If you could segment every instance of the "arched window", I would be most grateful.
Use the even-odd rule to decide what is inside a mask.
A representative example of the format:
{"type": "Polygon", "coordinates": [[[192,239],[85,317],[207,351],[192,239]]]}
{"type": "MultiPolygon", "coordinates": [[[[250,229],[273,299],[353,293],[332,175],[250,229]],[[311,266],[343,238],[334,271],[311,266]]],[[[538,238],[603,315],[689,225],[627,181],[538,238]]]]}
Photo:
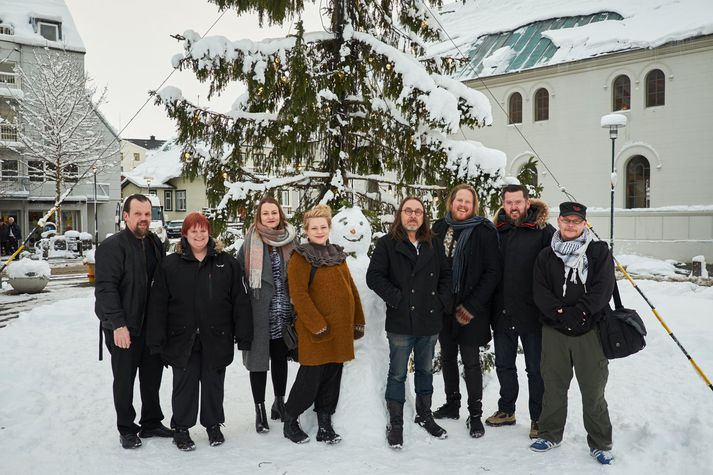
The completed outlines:
{"type": "Polygon", "coordinates": [[[631,82],[628,76],[624,75],[617,76],[613,83],[612,91],[613,97],[613,103],[612,110],[615,111],[629,110],[631,103],[631,82]]]}
{"type": "Polygon", "coordinates": [[[543,121],[549,119],[549,93],[545,88],[541,88],[536,91],[535,95],[534,106],[534,121],[543,121]]]}
{"type": "Polygon", "coordinates": [[[661,106],[665,104],[665,77],[663,72],[657,68],[649,72],[646,76],[645,82],[646,94],[646,107],[650,107],[661,106]]]}
{"type": "Polygon", "coordinates": [[[647,159],[640,154],[631,158],[628,163],[626,169],[626,208],[648,208],[650,205],[650,166],[647,159]]]}
{"type": "Polygon", "coordinates": [[[509,99],[508,114],[510,124],[517,124],[522,123],[522,94],[516,92],[511,95],[509,99]]]}

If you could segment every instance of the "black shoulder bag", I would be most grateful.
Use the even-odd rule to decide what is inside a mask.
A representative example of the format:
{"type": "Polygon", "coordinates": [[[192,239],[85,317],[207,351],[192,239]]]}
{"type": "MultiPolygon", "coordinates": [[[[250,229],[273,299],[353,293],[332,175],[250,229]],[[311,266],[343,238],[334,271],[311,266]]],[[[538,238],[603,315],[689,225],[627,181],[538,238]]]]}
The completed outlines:
{"type": "Polygon", "coordinates": [[[646,346],[645,337],[647,332],[643,321],[635,310],[624,308],[616,281],[613,293],[615,308],[605,307],[604,316],[598,323],[602,346],[605,356],[609,359],[623,358],[638,352],[646,346]]]}
{"type": "MultiPolygon", "coordinates": [[[[296,353],[298,344],[298,339],[295,324],[297,316],[293,306],[293,317],[291,321],[283,325],[282,333],[283,340],[288,350],[288,351],[296,353]]],[[[308,290],[311,285],[317,270],[317,266],[312,266],[310,272],[308,283],[308,290]]],[[[295,356],[295,362],[297,359],[295,356]]]]}

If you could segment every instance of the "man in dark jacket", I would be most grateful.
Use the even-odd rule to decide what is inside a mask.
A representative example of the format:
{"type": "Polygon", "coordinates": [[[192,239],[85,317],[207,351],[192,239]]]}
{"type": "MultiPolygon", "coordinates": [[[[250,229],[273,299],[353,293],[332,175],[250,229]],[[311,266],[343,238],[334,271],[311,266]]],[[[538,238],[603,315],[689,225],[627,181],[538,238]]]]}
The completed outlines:
{"type": "Polygon", "coordinates": [[[15,217],[9,217],[8,221],[7,238],[7,246],[8,254],[14,253],[18,248],[18,243],[21,242],[21,231],[19,225],[15,221],[15,217]]]}
{"type": "Polygon", "coordinates": [[[405,401],[405,385],[409,355],[414,352],[416,406],[415,422],[426,429],[430,435],[441,439],[447,437],[447,432],[434,421],[431,411],[433,384],[432,368],[434,349],[441,326],[443,310],[450,306],[450,277],[451,273],[439,242],[433,239],[423,202],[415,197],[409,197],[402,201],[388,234],[379,239],[371,259],[366,277],[367,285],[385,301],[387,307],[385,324],[390,351],[390,363],[385,395],[390,421],[387,430],[387,441],[392,448],[401,448],[403,444],[403,405],[405,401]]]}
{"type": "Polygon", "coordinates": [[[1,215],[0,218],[0,256],[4,255],[6,252],[8,238],[9,232],[9,227],[3,220],[1,215]]]}
{"type": "Polygon", "coordinates": [[[188,432],[197,422],[200,395],[200,422],[206,429],[211,447],[221,445],[225,440],[219,426],[225,422],[223,406],[225,373],[226,368],[233,360],[236,339],[239,349],[250,349],[253,325],[250,302],[243,280],[243,273],[237,260],[224,252],[209,235],[210,225],[205,215],[195,212],[186,216],[181,232],[182,238],[174,253],[166,257],[157,272],[152,289],[150,303],[150,317],[147,330],[147,343],[153,353],[160,353],[163,360],[173,367],[172,419],[171,426],[175,428],[174,444],[182,451],[192,450],[196,447],[188,432]]]}
{"type": "Polygon", "coordinates": [[[542,249],[549,247],[555,228],[548,223],[549,211],[545,202],[530,199],[527,188],[522,185],[508,185],[502,191],[502,206],[495,215],[494,222],[498,231],[502,273],[503,277],[497,290],[494,304],[493,321],[496,372],[500,385],[500,395],[497,411],[485,421],[487,425],[496,427],[515,424],[515,410],[519,389],[516,364],[518,337],[522,343],[528,380],[529,410],[531,422],[530,438],[538,438],[538,425],[544,388],[540,372],[541,344],[541,325],[539,321],[539,311],[534,303],[532,293],[532,278],[535,259],[542,249]]]}
{"type": "Polygon", "coordinates": [[[593,234],[587,227],[585,206],[570,201],[560,204],[559,229],[553,236],[551,246],[542,250],[536,260],[534,270],[533,294],[543,322],[541,371],[545,388],[539,426],[539,437],[529,447],[534,451],[543,452],[559,446],[562,441],[567,412],[567,393],[575,369],[582,398],[584,423],[591,455],[603,464],[611,463],[612,427],[604,394],[608,375],[608,361],[603,352],[595,322],[601,319],[612,295],[615,283],[613,259],[606,243],[593,240],[593,234]]]}
{"type": "Polygon", "coordinates": [[[172,437],[174,433],[161,423],[164,417],[160,407],[159,392],[163,369],[163,363],[159,355],[151,355],[145,339],[149,293],[154,273],[165,256],[159,239],[148,230],[152,217],[151,203],[145,195],[135,194],[126,199],[123,210],[123,216],[126,226],[124,230],[109,237],[97,248],[96,255],[95,312],[100,320],[110,354],[114,379],[113,392],[121,445],[127,449],[141,446],[141,437],[172,437]],[[134,423],[136,413],[133,406],[133,387],[138,369],[142,404],[140,426],[134,423]]]}
{"type": "Polygon", "coordinates": [[[485,431],[482,422],[482,372],[480,362],[480,347],[485,345],[491,340],[490,325],[492,296],[500,279],[500,269],[498,258],[497,232],[490,221],[477,215],[479,206],[475,188],[466,184],[460,184],[452,189],[448,198],[448,214],[433,225],[435,239],[441,243],[447,259],[452,268],[452,305],[444,313],[444,324],[439,336],[446,402],[433,415],[437,418],[459,418],[461,396],[459,387],[460,375],[458,364],[458,354],[460,353],[467,392],[469,416],[466,423],[471,437],[478,438],[483,436],[485,431]]]}

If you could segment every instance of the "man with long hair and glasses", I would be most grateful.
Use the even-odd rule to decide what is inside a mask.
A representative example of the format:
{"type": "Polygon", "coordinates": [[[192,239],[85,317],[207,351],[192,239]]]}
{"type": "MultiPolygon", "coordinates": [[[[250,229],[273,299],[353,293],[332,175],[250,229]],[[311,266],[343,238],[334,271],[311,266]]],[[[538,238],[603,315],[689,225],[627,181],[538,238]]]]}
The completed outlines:
{"type": "Polygon", "coordinates": [[[389,423],[387,427],[387,440],[390,447],[397,449],[403,447],[403,407],[405,400],[405,385],[409,357],[412,351],[414,355],[416,404],[416,422],[435,438],[444,439],[448,433],[434,421],[431,411],[433,389],[432,363],[436,341],[441,328],[443,310],[450,307],[450,282],[451,272],[439,241],[433,239],[423,201],[413,196],[404,199],[397,210],[389,232],[378,241],[370,262],[366,277],[367,285],[385,301],[387,308],[385,326],[389,343],[390,361],[385,394],[389,416],[389,423]]]}

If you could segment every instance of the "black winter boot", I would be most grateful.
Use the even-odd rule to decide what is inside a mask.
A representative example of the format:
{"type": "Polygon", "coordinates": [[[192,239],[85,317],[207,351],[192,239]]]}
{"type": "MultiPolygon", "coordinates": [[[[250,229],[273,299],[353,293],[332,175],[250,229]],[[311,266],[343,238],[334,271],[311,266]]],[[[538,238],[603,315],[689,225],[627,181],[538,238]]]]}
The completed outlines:
{"type": "Polygon", "coordinates": [[[184,451],[193,451],[195,448],[195,443],[191,438],[188,429],[182,428],[176,428],[174,434],[173,438],[173,442],[179,450],[184,451]]]}
{"type": "Polygon", "coordinates": [[[269,432],[269,427],[264,402],[255,404],[255,410],[256,416],[255,427],[257,433],[265,433],[269,432]]]}
{"type": "Polygon", "coordinates": [[[316,440],[320,442],[324,442],[328,444],[337,444],[342,440],[340,435],[335,432],[332,426],[331,419],[331,414],[327,413],[317,413],[318,421],[318,430],[316,440]]]}
{"type": "Polygon", "coordinates": [[[447,431],[438,425],[433,418],[431,411],[432,394],[427,395],[417,395],[416,400],[416,410],[417,414],[415,420],[416,423],[422,427],[432,436],[441,439],[447,438],[447,431]]]}
{"type": "Polygon", "coordinates": [[[271,408],[271,420],[280,420],[284,422],[285,405],[284,396],[276,396],[273,404],[271,408]]]}
{"type": "Polygon", "coordinates": [[[459,412],[461,405],[461,397],[460,393],[454,393],[446,395],[446,403],[439,408],[432,414],[435,419],[459,419],[459,412]]]}
{"type": "Polygon", "coordinates": [[[485,430],[481,420],[480,416],[471,415],[468,419],[466,425],[468,427],[470,436],[474,438],[479,438],[485,435],[485,430]]]}
{"type": "Polygon", "coordinates": [[[284,415],[283,436],[295,443],[300,444],[309,442],[309,436],[300,428],[299,423],[297,417],[294,418],[285,412],[284,415]]]}
{"type": "Polygon", "coordinates": [[[403,446],[403,403],[391,400],[387,400],[387,407],[389,414],[389,424],[386,431],[387,441],[390,447],[394,449],[401,449],[403,446]]]}

